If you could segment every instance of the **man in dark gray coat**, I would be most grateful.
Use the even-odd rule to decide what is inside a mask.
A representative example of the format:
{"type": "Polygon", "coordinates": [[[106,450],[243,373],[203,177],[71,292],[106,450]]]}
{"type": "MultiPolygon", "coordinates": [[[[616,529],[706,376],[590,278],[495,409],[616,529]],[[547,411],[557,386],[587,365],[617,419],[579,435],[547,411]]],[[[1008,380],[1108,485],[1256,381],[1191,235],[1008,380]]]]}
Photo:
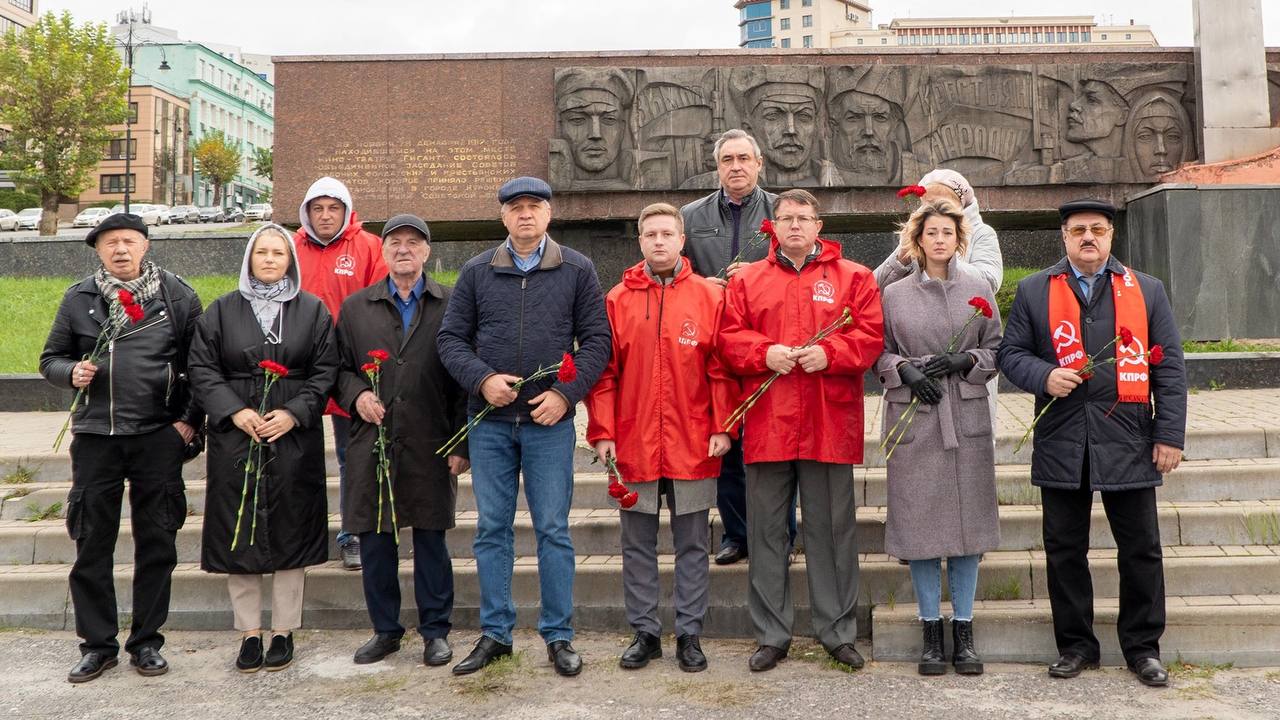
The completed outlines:
{"type": "Polygon", "coordinates": [[[1051,677],[1070,678],[1098,665],[1101,650],[1093,629],[1093,593],[1087,558],[1093,491],[1100,491],[1117,549],[1120,575],[1119,641],[1127,663],[1144,685],[1166,685],[1168,676],[1159,659],[1159,641],[1165,626],[1165,591],[1155,489],[1180,462],[1185,435],[1187,389],[1180,337],[1163,284],[1155,278],[1128,268],[1110,255],[1115,208],[1104,202],[1080,199],[1060,207],[1066,258],[1020,282],[997,359],[1001,370],[1014,384],[1036,395],[1035,414],[1052,403],[1035,428],[1031,483],[1041,488],[1048,583],[1059,659],[1048,669],[1051,677]],[[1136,339],[1126,344],[1117,340],[1122,328],[1132,331],[1136,339]],[[1082,367],[1089,357],[1097,364],[1089,371],[1082,367]],[[1163,349],[1163,360],[1156,360],[1155,345],[1163,349]]]}
{"type": "MultiPolygon", "coordinates": [[[[717,140],[714,149],[720,186],[716,191],[681,208],[687,239],[684,252],[689,259],[694,272],[723,287],[740,268],[767,256],[769,241],[750,246],[763,220],[773,218],[772,208],[777,195],[764,191],[758,183],[763,166],[763,157],[757,141],[743,130],[733,129],[726,132],[717,140]]],[[[717,482],[717,506],[723,527],[720,549],[714,560],[718,564],[732,564],[748,556],[745,477],[741,439],[736,439],[723,459],[722,470],[717,482]]],[[[791,524],[791,538],[795,539],[794,509],[791,524]]]]}

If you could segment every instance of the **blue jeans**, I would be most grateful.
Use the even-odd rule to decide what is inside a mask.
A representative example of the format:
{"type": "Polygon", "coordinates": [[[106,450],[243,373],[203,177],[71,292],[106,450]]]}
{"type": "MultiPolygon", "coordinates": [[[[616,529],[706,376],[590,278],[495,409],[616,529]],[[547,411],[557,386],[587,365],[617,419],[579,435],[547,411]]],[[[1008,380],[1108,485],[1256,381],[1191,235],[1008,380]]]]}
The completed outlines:
{"type": "MultiPolygon", "coordinates": [[[[345,468],[346,452],[350,437],[351,419],[338,415],[330,415],[333,430],[335,451],[339,466],[340,487],[339,492],[339,500],[340,518],[344,513],[343,505],[345,497],[345,468]]],[[[340,548],[345,547],[352,541],[358,541],[357,537],[340,529],[335,541],[340,548]]]]}
{"type": "Polygon", "coordinates": [[[473,488],[479,517],[473,546],[481,592],[480,622],[483,634],[503,644],[511,644],[516,612],[511,590],[514,558],[514,523],[521,472],[524,477],[524,490],[536,534],[541,606],[538,629],[545,642],[574,639],[572,623],[575,556],[568,525],[568,515],[572,500],[575,429],[571,418],[552,426],[484,420],[468,435],[473,488]]]}
{"type": "MultiPolygon", "coordinates": [[[[976,590],[980,555],[953,556],[947,558],[947,570],[953,614],[953,620],[971,621],[973,617],[973,607],[976,590]]],[[[920,620],[932,620],[941,619],[941,559],[910,560],[910,572],[918,606],[918,612],[920,620]]]]}

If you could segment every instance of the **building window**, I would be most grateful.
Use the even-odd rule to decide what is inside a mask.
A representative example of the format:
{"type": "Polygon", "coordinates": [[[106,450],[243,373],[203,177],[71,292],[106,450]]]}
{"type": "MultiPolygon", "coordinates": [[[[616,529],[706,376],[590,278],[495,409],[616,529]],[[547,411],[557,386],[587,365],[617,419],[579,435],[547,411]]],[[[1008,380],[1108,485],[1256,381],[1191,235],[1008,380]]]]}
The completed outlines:
{"type": "Polygon", "coordinates": [[[781,41],[781,48],[791,48],[791,38],[783,38],[781,41]]]}
{"type": "Polygon", "coordinates": [[[989,33],[984,33],[983,38],[983,44],[992,44],[992,34],[988,32],[989,33]]]}
{"type": "Polygon", "coordinates": [[[996,41],[995,39],[996,44],[1002,44],[1006,41],[1004,39],[1005,37],[1003,33],[997,33],[996,36],[996,41]]]}
{"type": "Polygon", "coordinates": [[[883,45],[887,45],[887,38],[883,38],[882,36],[881,40],[881,44],[883,45]]]}
{"type": "Polygon", "coordinates": [[[9,4],[18,8],[28,13],[34,13],[34,0],[8,0],[9,4]]]}
{"type": "Polygon", "coordinates": [[[773,48],[772,39],[764,39],[762,40],[752,40],[745,43],[744,47],[749,48],[773,48]]]}
{"type": "Polygon", "coordinates": [[[780,21],[780,30],[787,31],[785,30],[790,30],[790,18],[782,18],[780,21]]]}
{"type": "Polygon", "coordinates": [[[812,7],[813,3],[813,0],[802,0],[801,3],[802,7],[812,7]]]}
{"type": "Polygon", "coordinates": [[[911,45],[918,45],[920,40],[920,35],[910,35],[910,41],[911,45]]]}
{"type": "Polygon", "coordinates": [[[863,45],[865,43],[864,42],[863,38],[858,38],[857,40],[857,44],[859,45],[863,45]]]}
{"type": "Polygon", "coordinates": [[[813,35],[805,35],[802,39],[802,43],[804,48],[813,48],[813,35]]]}
{"type": "Polygon", "coordinates": [[[1021,35],[1021,43],[1026,44],[1030,42],[1030,34],[1024,31],[1021,35]]]}
{"type": "MultiPolygon", "coordinates": [[[[125,192],[125,175],[121,174],[112,174],[100,176],[100,194],[121,194],[125,192]]],[[[129,192],[136,192],[136,174],[129,174],[129,192]]]]}
{"type": "Polygon", "coordinates": [[[136,124],[138,121],[138,102],[130,102],[128,108],[128,124],[136,124]]]}
{"type": "Polygon", "coordinates": [[[1132,40],[1132,36],[1130,33],[1126,33],[1125,36],[1125,40],[1132,40]]]}
{"type": "MultiPolygon", "coordinates": [[[[126,159],[125,153],[126,141],[122,138],[110,140],[104,159],[111,160],[122,160],[126,159]]],[[[133,160],[137,160],[137,138],[131,138],[128,142],[128,159],[133,160]]]]}
{"type": "Polygon", "coordinates": [[[779,0],[779,8],[782,10],[786,10],[790,8],[790,0],[779,0]]]}
{"type": "Polygon", "coordinates": [[[809,28],[807,27],[812,27],[813,24],[812,15],[803,15],[802,18],[802,27],[809,28]]]}
{"type": "Polygon", "coordinates": [[[1061,31],[1057,33],[1057,43],[1067,43],[1067,33],[1061,31]]]}
{"type": "Polygon", "coordinates": [[[1107,34],[1104,33],[1100,36],[1103,41],[1107,40],[1107,34]]]}
{"type": "Polygon", "coordinates": [[[1091,42],[1091,35],[1090,31],[1084,31],[1082,34],[1082,40],[1085,44],[1091,42]]]}

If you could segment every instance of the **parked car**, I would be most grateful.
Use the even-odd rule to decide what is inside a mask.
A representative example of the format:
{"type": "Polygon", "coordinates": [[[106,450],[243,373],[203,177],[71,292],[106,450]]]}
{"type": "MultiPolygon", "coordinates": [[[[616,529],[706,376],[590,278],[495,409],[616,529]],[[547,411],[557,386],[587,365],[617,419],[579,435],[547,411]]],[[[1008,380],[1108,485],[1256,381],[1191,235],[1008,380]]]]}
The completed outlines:
{"type": "Polygon", "coordinates": [[[0,231],[11,231],[16,229],[17,221],[17,214],[11,210],[5,209],[0,209],[0,231]]]}
{"type": "Polygon", "coordinates": [[[191,205],[181,205],[170,208],[170,221],[173,223],[181,223],[183,224],[200,222],[200,209],[191,205]]]}
{"type": "Polygon", "coordinates": [[[27,208],[19,212],[17,216],[16,230],[34,230],[38,229],[42,214],[42,208],[27,208]]]}
{"type": "Polygon", "coordinates": [[[160,225],[163,219],[163,215],[159,205],[139,203],[131,203],[130,207],[130,211],[142,218],[145,225],[160,225]]]}
{"type": "Polygon", "coordinates": [[[169,206],[161,204],[157,204],[152,206],[160,216],[159,224],[166,225],[171,223],[171,215],[169,206]]]}
{"type": "Polygon", "coordinates": [[[97,207],[95,208],[87,208],[79,213],[73,220],[72,226],[76,228],[85,227],[96,227],[100,222],[111,214],[107,208],[97,207]]]}
{"type": "Polygon", "coordinates": [[[246,221],[246,215],[244,211],[237,207],[232,207],[224,209],[224,220],[227,222],[236,222],[238,223],[246,221]]]}
{"type": "Polygon", "coordinates": [[[213,222],[217,223],[225,221],[225,215],[222,208],[213,206],[205,207],[199,209],[199,222],[213,222]]]}
{"type": "Polygon", "coordinates": [[[245,211],[245,218],[249,220],[271,221],[273,209],[270,204],[261,203],[250,205],[245,211]]]}

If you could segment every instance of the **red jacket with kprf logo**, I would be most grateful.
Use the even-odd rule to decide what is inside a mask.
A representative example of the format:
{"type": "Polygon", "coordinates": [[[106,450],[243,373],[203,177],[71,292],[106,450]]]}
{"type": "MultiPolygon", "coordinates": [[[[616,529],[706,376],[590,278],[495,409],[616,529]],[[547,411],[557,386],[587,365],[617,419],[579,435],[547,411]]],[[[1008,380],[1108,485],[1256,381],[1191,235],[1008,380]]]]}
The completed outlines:
{"type": "Polygon", "coordinates": [[[776,239],[765,259],[748,265],[732,277],[726,292],[726,307],[720,335],[720,351],[730,370],[741,378],[745,399],[774,373],[765,364],[766,351],[774,344],[801,347],[822,328],[838,320],[847,306],[852,310],[853,322],[819,343],[827,354],[828,368],[809,374],[798,366],[777,379],[745,416],[743,448],[745,463],[809,460],[837,464],[857,464],[863,462],[863,374],[883,352],[883,322],[879,290],[870,270],[842,257],[839,243],[819,238],[820,253],[799,271],[778,260],[776,239]]]}
{"type": "MultiPolygon", "coordinates": [[[[388,273],[382,254],[380,238],[364,230],[353,211],[345,230],[326,246],[311,240],[305,229],[299,229],[293,238],[301,276],[302,290],[320,297],[336,324],[343,301],[349,296],[385,278],[388,273]]],[[[325,412],[347,416],[331,398],[325,412]]]]}
{"type": "Polygon", "coordinates": [[[708,456],[710,436],[722,432],[721,423],[732,411],[739,389],[716,354],[715,343],[723,308],[723,291],[694,272],[686,259],[670,285],[660,285],[646,273],[644,261],[626,270],[622,281],[606,295],[606,309],[612,331],[612,353],[609,363],[585,401],[589,416],[587,441],[613,440],[617,445],[617,463],[624,482],[650,482],[663,478],[693,480],[718,477],[722,460],[708,456]]]}

